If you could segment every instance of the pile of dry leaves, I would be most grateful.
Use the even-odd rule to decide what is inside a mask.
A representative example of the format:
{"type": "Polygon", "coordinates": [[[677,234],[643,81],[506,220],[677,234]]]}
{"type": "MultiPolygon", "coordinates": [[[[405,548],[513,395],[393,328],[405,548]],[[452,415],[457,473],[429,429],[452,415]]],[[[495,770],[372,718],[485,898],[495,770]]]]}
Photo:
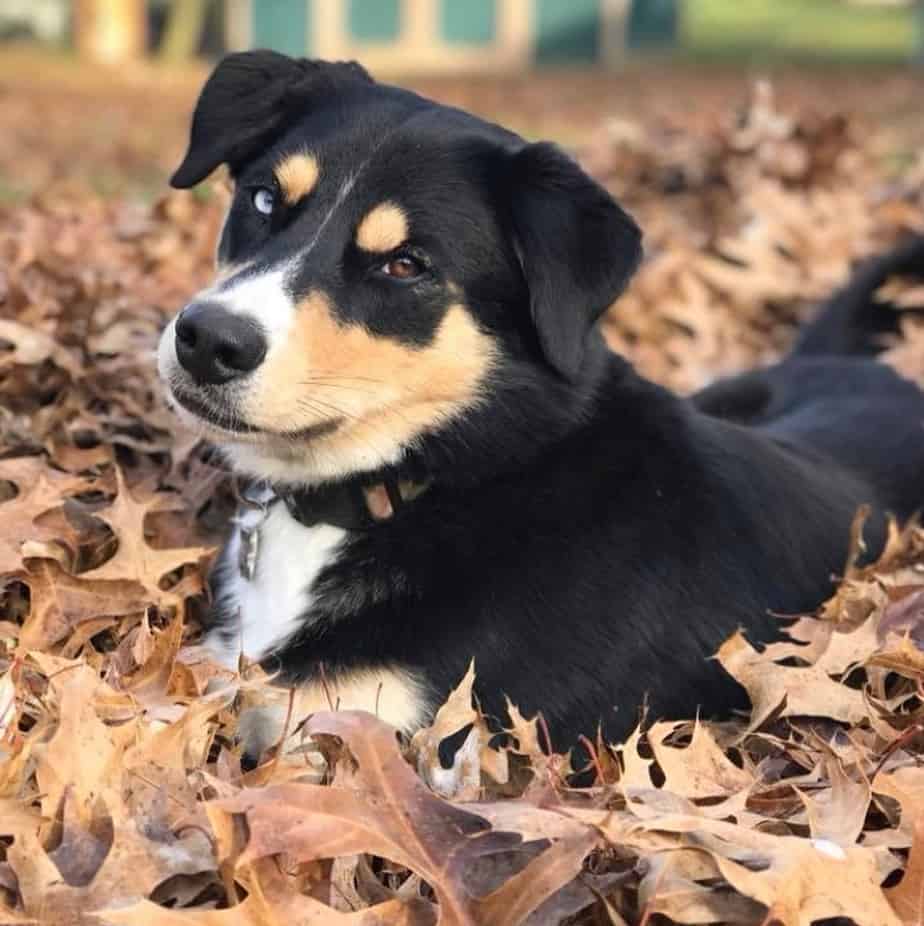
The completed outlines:
{"type": "Polygon", "coordinates": [[[845,279],[853,261],[888,248],[900,236],[924,230],[924,155],[906,164],[901,172],[886,172],[882,166],[889,153],[888,142],[842,116],[802,112],[797,118],[776,108],[772,86],[759,82],[748,105],[732,112],[721,111],[695,125],[608,123],[580,153],[587,169],[605,181],[638,217],[645,231],[648,259],[629,292],[610,315],[607,331],[613,347],[630,355],[647,374],[682,391],[696,388],[713,378],[771,359],[786,347],[800,319],[845,279]]]}
{"type": "MultiPolygon", "coordinates": [[[[235,733],[243,709],[279,697],[254,666],[232,676],[205,662],[194,646],[206,572],[231,503],[224,473],[175,424],[159,403],[151,353],[162,322],[207,277],[222,204],[217,192],[207,199],[175,194],[149,210],[56,193],[0,214],[0,923],[181,925],[186,924],[443,924],[739,924],[910,926],[924,917],[924,530],[895,530],[879,563],[860,569],[850,563],[833,599],[790,624],[789,639],[760,651],[740,635],[725,642],[717,658],[751,695],[751,715],[721,724],[654,717],[622,744],[589,743],[594,786],[568,787],[569,759],[546,753],[542,722],[511,709],[513,740],[493,750],[466,677],[428,728],[406,743],[371,715],[334,711],[289,721],[284,739],[255,769],[243,772],[235,733]],[[438,742],[472,726],[450,770],[439,763],[438,742]]],[[[780,114],[763,88],[737,118],[694,127],[609,125],[582,154],[590,168],[621,193],[649,230],[650,260],[608,324],[608,334],[649,374],[682,389],[776,353],[812,301],[843,280],[851,261],[924,224],[921,163],[888,178],[872,140],[858,141],[848,121],[780,114]]],[[[888,295],[911,305],[922,293],[896,282],[888,295]]],[[[911,373],[917,352],[900,343],[893,353],[911,373]]]]}

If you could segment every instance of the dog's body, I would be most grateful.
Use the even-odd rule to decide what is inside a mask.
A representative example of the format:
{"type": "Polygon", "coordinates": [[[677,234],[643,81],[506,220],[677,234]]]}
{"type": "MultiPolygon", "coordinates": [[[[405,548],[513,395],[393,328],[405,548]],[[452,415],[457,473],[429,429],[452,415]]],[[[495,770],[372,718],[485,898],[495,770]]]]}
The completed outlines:
{"type": "MultiPolygon", "coordinates": [[[[644,380],[605,347],[593,323],[619,293],[639,258],[638,233],[630,218],[559,152],[369,79],[360,69],[250,53],[221,64],[199,101],[189,153],[174,182],[188,186],[227,161],[238,188],[220,248],[222,276],[163,336],[160,369],[183,415],[225,446],[238,469],[271,485],[242,515],[215,569],[212,647],[233,664],[241,651],[298,684],[308,705],[364,707],[409,730],[426,720],[474,659],[480,700],[487,713],[503,718],[505,694],[525,712],[542,710],[561,748],[603,724],[609,737],[626,733],[647,695],[655,713],[722,712],[738,701],[735,688],[707,658],[739,624],[759,640],[773,635],[777,614],[814,608],[845,566],[850,526],[859,504],[872,504],[871,545],[881,540],[884,511],[908,517],[924,498],[924,396],[865,352],[873,326],[855,332],[858,345],[839,343],[863,313],[830,307],[791,357],[776,367],[717,385],[687,402],[644,380]]],[[[270,742],[275,731],[255,731],[253,751],[270,742]]]]}

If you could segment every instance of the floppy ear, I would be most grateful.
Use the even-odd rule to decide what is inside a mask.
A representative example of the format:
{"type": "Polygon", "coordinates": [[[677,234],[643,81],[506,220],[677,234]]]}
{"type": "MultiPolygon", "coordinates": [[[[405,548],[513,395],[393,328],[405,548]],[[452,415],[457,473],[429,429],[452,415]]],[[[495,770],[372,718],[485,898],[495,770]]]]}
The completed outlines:
{"type": "Polygon", "coordinates": [[[531,316],[547,361],[564,377],[573,380],[579,375],[587,337],[599,318],[621,293],[641,260],[641,231],[632,218],[616,204],[612,197],[556,146],[545,142],[528,145],[512,156],[509,177],[512,190],[511,212],[517,251],[529,289],[531,316]]]}
{"type": "Polygon", "coordinates": [[[222,59],[208,79],[198,99],[193,116],[189,145],[183,161],[171,178],[171,185],[178,188],[188,188],[200,182],[223,162],[234,167],[243,163],[259,149],[271,143],[284,127],[286,118],[296,107],[310,105],[311,97],[327,88],[332,90],[347,80],[371,81],[370,77],[357,63],[336,62],[332,63],[292,58],[274,51],[259,50],[230,54],[222,59]]]}

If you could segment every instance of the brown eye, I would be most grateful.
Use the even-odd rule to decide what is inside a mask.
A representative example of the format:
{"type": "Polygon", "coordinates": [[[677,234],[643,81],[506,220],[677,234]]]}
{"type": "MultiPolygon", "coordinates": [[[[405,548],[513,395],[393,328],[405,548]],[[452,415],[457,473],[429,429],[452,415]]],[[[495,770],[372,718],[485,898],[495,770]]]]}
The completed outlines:
{"type": "Polygon", "coordinates": [[[405,256],[392,259],[382,266],[381,271],[388,276],[398,280],[412,280],[422,275],[424,271],[424,265],[413,257],[405,256]]]}

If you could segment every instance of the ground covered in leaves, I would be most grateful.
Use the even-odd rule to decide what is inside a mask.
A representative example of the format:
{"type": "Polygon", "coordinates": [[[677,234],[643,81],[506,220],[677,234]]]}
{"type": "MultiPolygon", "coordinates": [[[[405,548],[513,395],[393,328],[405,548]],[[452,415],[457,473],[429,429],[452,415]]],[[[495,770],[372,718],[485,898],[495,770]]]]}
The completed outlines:
{"type": "MultiPolygon", "coordinates": [[[[740,635],[727,640],[716,658],[750,693],[751,714],[716,724],[689,718],[645,718],[626,743],[587,742],[594,785],[568,787],[569,758],[546,754],[542,720],[512,712],[513,738],[504,750],[493,749],[466,676],[429,728],[404,743],[373,716],[337,711],[289,719],[284,738],[255,769],[243,771],[235,735],[241,713],[268,700],[287,700],[252,666],[233,676],[207,663],[195,646],[206,572],[234,500],[230,481],[207,450],[179,431],[160,403],[151,354],[160,326],[208,275],[223,202],[221,186],[141,205],[89,196],[78,181],[52,185],[45,162],[26,166],[44,179],[0,212],[0,923],[270,926],[274,924],[532,924],[745,924],[898,926],[924,921],[924,530],[896,529],[879,563],[861,569],[847,562],[840,583],[816,613],[787,620],[788,638],[761,650],[740,635]],[[439,765],[438,742],[472,725],[451,769],[439,765]]],[[[607,337],[650,375],[682,391],[779,353],[814,302],[844,280],[852,262],[924,226],[924,164],[863,122],[809,105],[778,105],[768,84],[741,84],[708,114],[609,118],[587,130],[576,153],[636,213],[648,233],[648,258],[629,294],[606,320],[607,337]]],[[[885,356],[908,376],[924,375],[924,338],[911,322],[885,356]]],[[[921,285],[896,279],[884,294],[897,308],[924,305],[921,285]]],[[[10,137],[5,135],[0,162],[10,164],[10,137]]]]}

